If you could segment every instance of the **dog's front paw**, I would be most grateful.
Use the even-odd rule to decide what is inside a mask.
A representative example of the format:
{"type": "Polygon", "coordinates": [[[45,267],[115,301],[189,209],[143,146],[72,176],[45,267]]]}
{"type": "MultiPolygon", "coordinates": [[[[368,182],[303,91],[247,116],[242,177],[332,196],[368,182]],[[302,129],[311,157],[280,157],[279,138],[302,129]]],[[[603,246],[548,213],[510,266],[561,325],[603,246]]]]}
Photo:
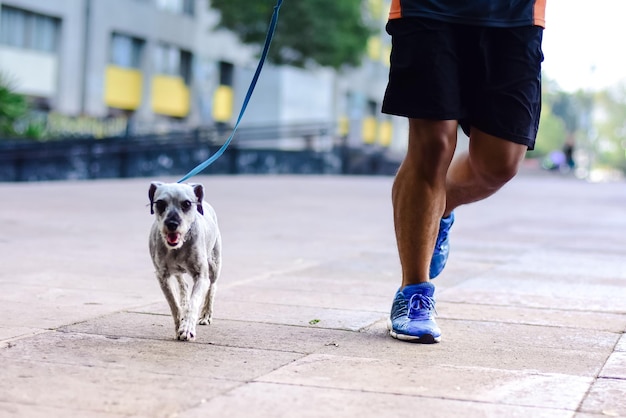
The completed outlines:
{"type": "Polygon", "coordinates": [[[178,339],[184,341],[191,341],[195,339],[196,329],[194,321],[190,321],[187,317],[181,320],[180,325],[178,329],[177,336],[178,339]]]}
{"type": "Polygon", "coordinates": [[[208,325],[212,323],[212,317],[207,315],[208,316],[202,316],[204,317],[200,318],[199,323],[201,325],[208,325]]]}

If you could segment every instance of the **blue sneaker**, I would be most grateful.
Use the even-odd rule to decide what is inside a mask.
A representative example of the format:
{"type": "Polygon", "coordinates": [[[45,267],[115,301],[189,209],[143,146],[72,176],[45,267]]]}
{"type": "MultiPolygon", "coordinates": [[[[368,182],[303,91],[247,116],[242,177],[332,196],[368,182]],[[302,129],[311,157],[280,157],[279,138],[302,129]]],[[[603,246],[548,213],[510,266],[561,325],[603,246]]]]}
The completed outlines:
{"type": "Polygon", "coordinates": [[[391,337],[398,339],[408,341],[431,344],[440,341],[441,332],[434,319],[435,313],[434,286],[430,282],[413,285],[409,285],[397,291],[392,305],[390,317],[388,321],[388,327],[391,337]]]}
{"type": "Polygon", "coordinates": [[[439,230],[429,270],[429,275],[431,279],[437,277],[443,270],[447,262],[449,251],[449,239],[448,237],[450,229],[455,221],[454,213],[452,212],[449,216],[441,219],[440,222],[439,230]]]}

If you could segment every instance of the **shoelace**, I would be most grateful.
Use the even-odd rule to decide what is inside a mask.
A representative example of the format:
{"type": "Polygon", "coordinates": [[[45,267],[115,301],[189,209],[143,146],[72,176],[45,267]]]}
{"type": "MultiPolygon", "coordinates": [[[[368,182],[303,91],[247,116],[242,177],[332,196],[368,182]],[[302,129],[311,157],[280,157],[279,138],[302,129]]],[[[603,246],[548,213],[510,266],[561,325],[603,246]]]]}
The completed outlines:
{"type": "Polygon", "coordinates": [[[415,319],[416,316],[423,317],[421,316],[428,317],[431,313],[437,314],[435,307],[435,300],[431,297],[421,294],[415,294],[410,298],[409,305],[409,316],[415,319]]]}

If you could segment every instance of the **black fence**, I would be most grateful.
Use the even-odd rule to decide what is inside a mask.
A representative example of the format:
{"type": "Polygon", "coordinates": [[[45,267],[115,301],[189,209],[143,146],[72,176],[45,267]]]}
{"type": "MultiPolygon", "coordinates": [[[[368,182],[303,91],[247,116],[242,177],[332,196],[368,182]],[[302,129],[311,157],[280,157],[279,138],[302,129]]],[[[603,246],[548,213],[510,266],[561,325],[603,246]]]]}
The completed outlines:
{"type": "MultiPolygon", "coordinates": [[[[0,140],[0,181],[30,181],[84,179],[150,177],[183,175],[217,151],[231,131],[225,127],[214,127],[190,131],[130,137],[61,139],[52,141],[16,140],[0,140]]],[[[239,130],[230,146],[203,174],[346,174],[393,175],[397,169],[398,162],[388,158],[384,148],[376,147],[350,147],[333,137],[328,127],[317,125],[276,126],[254,127],[239,130]]]]}

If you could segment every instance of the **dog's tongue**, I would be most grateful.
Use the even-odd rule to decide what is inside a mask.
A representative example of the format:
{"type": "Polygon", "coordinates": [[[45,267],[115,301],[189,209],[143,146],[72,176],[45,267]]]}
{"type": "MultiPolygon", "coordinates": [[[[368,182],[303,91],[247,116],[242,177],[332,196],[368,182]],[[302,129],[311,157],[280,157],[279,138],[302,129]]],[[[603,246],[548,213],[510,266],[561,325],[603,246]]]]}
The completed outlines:
{"type": "Polygon", "coordinates": [[[171,245],[175,245],[178,243],[180,236],[180,234],[178,233],[168,233],[167,236],[167,242],[171,245]]]}

